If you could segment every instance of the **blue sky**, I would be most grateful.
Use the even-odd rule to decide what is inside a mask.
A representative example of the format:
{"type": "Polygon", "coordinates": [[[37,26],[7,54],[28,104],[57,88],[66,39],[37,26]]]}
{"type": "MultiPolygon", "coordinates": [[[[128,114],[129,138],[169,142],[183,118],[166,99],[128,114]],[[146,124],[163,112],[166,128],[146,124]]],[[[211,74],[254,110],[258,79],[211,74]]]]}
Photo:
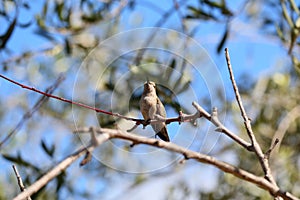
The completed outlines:
{"type": "MultiPolygon", "coordinates": [[[[274,39],[266,37],[260,32],[258,25],[248,23],[242,18],[235,18],[231,24],[232,33],[230,34],[230,38],[226,44],[230,51],[234,64],[235,72],[239,75],[243,73],[256,74],[252,77],[257,77],[257,75],[275,63],[277,59],[281,59],[285,54],[285,50],[281,46],[279,42],[274,39]]],[[[162,10],[167,10],[173,6],[170,2],[165,0],[158,3],[151,1],[142,1],[138,3],[134,12],[127,10],[122,14],[121,23],[124,31],[134,29],[132,28],[152,27],[161,17],[157,12],[150,9],[142,3],[144,2],[151,2],[162,10]]],[[[213,22],[207,23],[208,22],[201,24],[198,33],[194,37],[206,50],[223,73],[224,65],[224,53],[216,54],[216,45],[222,36],[225,26],[213,22]]],[[[48,41],[34,33],[37,26],[33,25],[28,28],[16,28],[11,39],[8,43],[8,49],[12,50],[13,54],[17,55],[26,50],[31,49],[34,51],[42,48],[49,47],[48,41]]],[[[27,22],[34,18],[35,14],[41,11],[42,5],[42,1],[31,1],[33,2],[28,2],[30,6],[30,11],[24,11],[20,13],[21,18],[20,22],[27,22]]],[[[177,28],[174,30],[180,30],[179,22],[177,13],[173,13],[166,21],[162,27],[173,28],[177,28]]],[[[239,1],[228,1],[229,7],[236,11],[240,8],[242,3],[239,1]]],[[[3,51],[0,58],[4,59],[8,57],[3,51]]],[[[186,5],[193,5],[195,1],[187,1],[186,5]]],[[[4,31],[0,29],[1,33],[4,31]]],[[[189,22],[191,25],[193,22],[189,22]]]]}

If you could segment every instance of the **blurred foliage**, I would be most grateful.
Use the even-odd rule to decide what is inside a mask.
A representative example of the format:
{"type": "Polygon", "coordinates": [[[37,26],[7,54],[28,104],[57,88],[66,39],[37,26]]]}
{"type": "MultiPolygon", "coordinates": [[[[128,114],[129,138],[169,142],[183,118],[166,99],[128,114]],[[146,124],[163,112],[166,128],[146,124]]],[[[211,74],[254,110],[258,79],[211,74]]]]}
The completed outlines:
{"type": "Polygon", "coordinates": [[[277,1],[269,0],[265,1],[255,0],[256,1],[251,1],[247,7],[246,13],[248,14],[248,19],[251,20],[259,21],[263,32],[280,40],[285,47],[286,45],[287,51],[296,70],[299,74],[300,70],[299,59],[300,59],[297,53],[299,51],[300,39],[299,41],[300,31],[300,17],[299,2],[292,0],[283,0],[277,1]]]}
{"type": "MultiPolygon", "coordinates": [[[[198,24],[213,23],[219,24],[223,28],[215,48],[219,54],[230,37],[232,19],[242,16],[252,22],[260,22],[262,33],[280,40],[285,46],[294,66],[282,63],[285,70],[262,77],[255,83],[248,80],[241,89],[247,109],[251,111],[253,130],[264,151],[268,150],[279,125],[289,112],[299,104],[299,78],[292,67],[300,72],[300,63],[297,53],[299,46],[299,4],[291,0],[271,1],[245,1],[239,10],[235,10],[224,0],[173,1],[169,10],[158,9],[154,3],[143,1],[116,1],[80,0],[72,1],[46,0],[41,2],[39,11],[34,11],[31,1],[3,0],[0,4],[0,17],[1,23],[0,32],[1,73],[6,74],[29,85],[37,86],[41,89],[49,85],[62,73],[66,76],[66,80],[58,89],[57,95],[96,106],[96,107],[126,115],[138,116],[138,102],[142,92],[142,84],[148,78],[158,83],[158,94],[168,110],[175,115],[181,110],[187,113],[191,111],[189,107],[190,103],[185,98],[186,104],[180,104],[179,96],[189,96],[187,91],[195,81],[189,63],[175,55],[147,50],[126,53],[106,66],[102,62],[114,46],[98,51],[94,50],[97,45],[113,35],[125,29],[121,21],[127,16],[123,13],[135,13],[140,5],[156,11],[159,19],[154,25],[174,28],[174,24],[164,25],[173,14],[181,15],[181,20],[182,32],[191,36],[196,35],[198,24]],[[38,37],[43,38],[46,44],[32,44],[35,48],[16,51],[13,47],[14,32],[30,30],[38,37]],[[79,81],[78,96],[71,96],[75,81],[79,81]],[[30,19],[24,22],[21,14],[30,13],[30,19]],[[101,78],[95,76],[102,73],[101,78]],[[90,98],[91,90],[94,95],[90,98]]],[[[90,119],[95,115],[87,110],[75,108],[61,102],[49,99],[10,142],[8,146],[0,147],[3,163],[17,164],[25,185],[30,185],[78,147],[84,139],[70,135],[75,126],[87,126],[99,123],[103,127],[111,127],[122,126],[122,120],[97,114],[97,122],[90,119]],[[74,111],[77,117],[74,121],[74,111]]],[[[95,159],[80,169],[77,163],[65,171],[47,186],[33,196],[34,199],[64,199],[71,195],[81,198],[96,199],[109,193],[109,189],[118,181],[125,179],[131,181],[131,189],[139,186],[151,179],[151,175],[147,176],[135,174],[130,177],[121,172],[111,169],[107,163],[117,166],[124,171],[138,166],[142,168],[148,163],[141,159],[129,160],[128,154],[115,151],[114,145],[127,152],[149,151],[149,147],[136,147],[132,150],[127,142],[113,140],[111,145],[104,145],[97,150],[104,155],[104,164],[95,159]],[[88,181],[82,181],[82,174],[88,181]]],[[[184,180],[171,184],[165,196],[169,199],[182,199],[186,197],[205,199],[264,199],[270,197],[266,192],[226,174],[218,173],[218,184],[212,191],[204,191],[190,188],[184,180]]],[[[289,124],[278,152],[272,160],[273,170],[281,187],[299,196],[300,178],[298,174],[299,168],[300,120],[297,118],[289,124]]],[[[0,128],[6,133],[13,129],[15,120],[32,108],[38,97],[34,94],[14,88],[9,90],[0,100],[0,128]]],[[[230,151],[235,155],[238,166],[260,175],[262,173],[254,155],[239,148],[236,144],[229,143],[220,148],[220,154],[230,151]]],[[[6,194],[4,188],[0,194],[0,199],[10,198],[19,192],[14,177],[9,175],[9,169],[4,169],[7,177],[1,178],[0,189],[10,182],[9,188],[16,188],[10,193],[6,194]]],[[[242,136],[245,131],[235,102],[225,102],[229,107],[232,122],[231,126],[240,131],[242,136]]],[[[142,34],[123,41],[128,47],[144,39],[149,45],[157,33],[153,32],[147,39],[142,34]]],[[[158,41],[168,47],[178,45],[179,38],[174,36],[170,40],[158,41]]],[[[211,108],[209,100],[204,97],[200,100],[205,108],[211,108]]],[[[173,154],[163,154],[160,159],[168,159],[175,158],[173,154]]],[[[192,136],[186,130],[183,140],[192,136]]],[[[176,173],[176,167],[167,168],[172,173],[176,173]]],[[[189,53],[186,57],[203,57],[189,53]]],[[[204,182],[206,180],[192,180],[204,182]]]]}
{"type": "MultiPolygon", "coordinates": [[[[252,89],[245,90],[242,97],[251,114],[253,131],[259,143],[262,147],[265,153],[276,138],[275,134],[282,120],[287,117],[288,113],[298,106],[300,97],[300,83],[297,76],[292,72],[284,71],[280,73],[271,74],[260,78],[257,83],[252,83],[252,89]]],[[[288,128],[284,134],[283,138],[279,138],[281,142],[279,150],[275,148],[270,160],[272,171],[280,187],[287,191],[291,191],[294,195],[299,196],[299,189],[300,181],[298,164],[300,151],[299,147],[300,143],[300,138],[299,134],[300,128],[300,115],[296,113],[295,119],[286,124],[288,128]]],[[[218,189],[208,193],[201,193],[201,199],[252,199],[268,199],[268,193],[262,190],[253,188],[253,185],[246,183],[234,177],[220,173],[219,178],[219,185],[218,189]]],[[[263,175],[259,164],[254,154],[250,154],[246,151],[241,151],[234,143],[230,148],[236,150],[239,158],[239,162],[238,166],[242,168],[247,169],[253,173],[263,175]]],[[[232,102],[232,110],[236,113],[236,117],[240,118],[236,102],[232,102]]],[[[245,134],[244,126],[239,120],[240,128],[245,134]]]]}

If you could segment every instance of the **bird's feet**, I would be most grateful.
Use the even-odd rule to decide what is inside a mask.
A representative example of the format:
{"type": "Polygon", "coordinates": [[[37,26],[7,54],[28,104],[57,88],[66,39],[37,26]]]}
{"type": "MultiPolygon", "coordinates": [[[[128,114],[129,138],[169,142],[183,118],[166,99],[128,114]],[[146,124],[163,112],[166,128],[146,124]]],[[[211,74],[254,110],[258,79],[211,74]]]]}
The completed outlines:
{"type": "Polygon", "coordinates": [[[143,126],[143,128],[144,130],[146,126],[150,124],[151,120],[152,119],[147,119],[149,120],[144,120],[143,124],[142,122],[143,126]]]}

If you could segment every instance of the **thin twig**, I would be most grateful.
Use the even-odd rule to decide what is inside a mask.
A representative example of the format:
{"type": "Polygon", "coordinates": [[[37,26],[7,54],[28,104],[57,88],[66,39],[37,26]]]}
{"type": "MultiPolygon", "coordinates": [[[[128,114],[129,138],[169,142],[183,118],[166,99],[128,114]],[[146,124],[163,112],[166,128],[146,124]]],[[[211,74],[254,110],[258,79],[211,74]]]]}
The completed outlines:
{"type": "Polygon", "coordinates": [[[203,108],[198,104],[195,102],[193,102],[192,105],[198,110],[201,115],[212,123],[217,127],[216,131],[221,132],[225,134],[239,144],[245,148],[250,151],[253,151],[252,146],[251,144],[238,136],[223,125],[217,117],[216,115],[213,116],[210,114],[203,108]]]}
{"type": "Polygon", "coordinates": [[[278,144],[279,143],[279,139],[277,137],[274,142],[273,144],[272,142],[272,144],[268,150],[265,154],[266,159],[269,159],[271,154],[274,149],[278,144]]]}
{"type": "Polygon", "coordinates": [[[109,16],[110,20],[111,19],[115,18],[120,15],[123,9],[127,6],[128,2],[128,0],[121,0],[119,3],[118,7],[111,11],[110,15],[109,16]]]}
{"type": "Polygon", "coordinates": [[[258,143],[252,130],[251,122],[247,115],[243,105],[239,91],[236,83],[235,80],[231,64],[230,59],[229,53],[227,48],[225,48],[225,55],[227,63],[229,73],[236,99],[241,112],[241,114],[244,120],[244,124],[248,135],[251,141],[254,151],[256,154],[265,175],[265,178],[272,183],[272,184],[277,185],[274,179],[270,168],[268,159],[265,156],[259,144],[258,143]]]}
{"type": "MultiPolygon", "coordinates": [[[[20,176],[16,166],[14,165],[12,165],[12,167],[16,176],[19,187],[21,192],[26,191],[26,189],[23,183],[21,176],[20,176]]],[[[27,198],[27,200],[31,200],[30,194],[29,196],[27,196],[26,200],[27,198]]]]}
{"type": "MultiPolygon", "coordinates": [[[[42,96],[34,105],[30,110],[25,113],[21,119],[17,124],[14,129],[11,130],[7,135],[0,143],[0,148],[21,128],[27,120],[31,118],[34,113],[39,110],[39,109],[48,98],[46,96],[42,96]]],[[[52,94],[54,91],[65,78],[63,75],[60,75],[54,83],[54,84],[49,87],[45,90],[45,93],[52,94]]]]}
{"type": "MultiPolygon", "coordinates": [[[[96,146],[94,147],[98,146],[98,140],[96,134],[97,136],[97,134],[94,127],[90,127],[89,132],[90,132],[91,140],[90,138],[91,142],[90,140],[91,145],[96,146]]],[[[84,166],[86,164],[91,161],[92,157],[92,153],[93,149],[91,150],[87,150],[86,154],[84,158],[80,163],[80,166],[84,166]]]]}
{"type": "Polygon", "coordinates": [[[181,26],[183,33],[186,33],[187,32],[187,28],[184,21],[185,20],[185,16],[183,14],[180,9],[180,5],[178,1],[177,0],[173,0],[173,4],[175,9],[177,12],[177,14],[181,24],[181,26]]]}
{"type": "Polygon", "coordinates": [[[134,121],[140,124],[145,123],[145,120],[141,119],[138,119],[124,116],[117,113],[114,113],[96,108],[85,104],[73,101],[57,96],[51,94],[46,92],[44,92],[33,87],[28,86],[20,83],[9,78],[5,76],[0,74],[0,78],[2,78],[25,89],[27,89],[41,94],[47,97],[49,97],[55,99],[71,104],[86,108],[94,111],[98,113],[101,113],[109,115],[114,116],[128,120],[134,121]]]}
{"type": "MultiPolygon", "coordinates": [[[[146,126],[150,124],[154,124],[163,121],[167,124],[169,124],[173,122],[186,122],[194,120],[198,117],[197,113],[189,115],[185,113],[183,118],[182,116],[171,118],[162,118],[154,120],[147,121],[143,119],[140,119],[129,117],[124,116],[118,113],[115,113],[96,108],[85,104],[73,101],[57,96],[51,94],[46,91],[44,92],[33,87],[27,86],[11,79],[4,76],[0,74],[0,77],[8,81],[21,87],[41,94],[45,97],[49,97],[61,101],[81,107],[92,110],[98,113],[101,113],[113,116],[127,120],[136,122],[136,125],[141,125],[146,126]]],[[[1,142],[0,145],[1,147],[1,142]]]]}
{"type": "Polygon", "coordinates": [[[94,110],[94,111],[106,114],[116,116],[114,115],[118,115],[117,114],[110,112],[95,108],[81,103],[72,101],[67,99],[50,94],[37,89],[33,87],[27,86],[15,81],[4,76],[0,74],[0,77],[19,86],[25,89],[27,89],[41,94],[48,97],[62,101],[67,103],[72,104],[89,109],[94,110]]]}
{"type": "Polygon", "coordinates": [[[225,48],[225,53],[228,69],[233,88],[237,102],[241,112],[241,114],[245,122],[248,121],[249,121],[249,119],[244,108],[239,92],[239,90],[235,81],[235,80],[231,64],[229,53],[227,48],[225,48]]]}
{"type": "Polygon", "coordinates": [[[285,135],[288,129],[293,122],[295,122],[296,119],[300,117],[300,105],[298,105],[295,107],[289,112],[287,114],[281,121],[275,133],[274,134],[272,141],[272,144],[275,143],[276,139],[280,140],[271,153],[270,156],[271,160],[279,149],[285,135]]]}
{"type": "MultiPolygon", "coordinates": [[[[97,147],[92,144],[88,145],[90,146],[80,148],[79,150],[69,156],[59,163],[51,170],[26,189],[27,190],[20,193],[20,194],[16,196],[13,200],[22,200],[26,198],[28,196],[30,196],[38,191],[43,187],[50,181],[56,177],[60,174],[74,162],[83,155],[87,152],[92,152],[95,147],[97,147]]],[[[97,145],[100,145],[109,139],[109,135],[104,133],[102,134],[97,136],[97,145]]]]}

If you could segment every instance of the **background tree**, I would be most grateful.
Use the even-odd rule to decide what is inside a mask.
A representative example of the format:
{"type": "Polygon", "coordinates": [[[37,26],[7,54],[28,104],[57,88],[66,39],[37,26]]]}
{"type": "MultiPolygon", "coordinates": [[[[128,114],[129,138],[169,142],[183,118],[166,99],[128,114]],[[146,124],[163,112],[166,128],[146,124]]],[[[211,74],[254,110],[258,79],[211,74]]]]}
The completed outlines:
{"type": "MultiPolygon", "coordinates": [[[[160,84],[158,94],[166,105],[168,116],[177,116],[180,110],[189,113],[193,113],[191,90],[197,93],[192,97],[208,110],[217,105],[220,114],[224,114],[224,123],[243,137],[247,138],[230,85],[222,52],[226,44],[231,50],[232,60],[244,102],[251,118],[255,134],[265,153],[278,135],[280,143],[271,155],[271,166],[278,184],[281,188],[299,196],[299,140],[299,105],[299,63],[297,55],[299,28],[299,3],[292,1],[245,1],[238,4],[222,1],[169,1],[156,3],[151,1],[47,1],[33,2],[4,0],[0,4],[1,24],[0,31],[1,73],[21,82],[42,89],[49,88],[48,93],[54,93],[60,96],[124,115],[139,117],[138,102],[142,91],[141,86],[147,77],[160,84]],[[218,69],[223,82],[215,81],[212,73],[205,74],[203,69],[218,69]],[[179,32],[156,29],[130,30],[150,26],[175,29],[179,32]],[[214,65],[205,52],[196,45],[192,38],[200,42],[218,66],[214,65]],[[281,50],[268,52],[264,48],[270,44],[281,50]],[[256,46],[252,43],[243,45],[248,40],[262,43],[256,46]],[[171,52],[179,49],[180,56],[171,52]],[[152,48],[139,50],[140,46],[152,48]],[[264,70],[263,75],[256,76],[264,70]]],[[[269,193],[250,184],[205,165],[189,161],[183,165],[178,163],[180,156],[167,152],[157,152],[156,148],[140,145],[130,148],[128,142],[113,140],[96,148],[92,162],[80,168],[77,162],[32,197],[42,199],[91,198],[112,199],[147,196],[155,190],[159,198],[179,199],[186,198],[217,199],[270,198],[269,193]]],[[[45,98],[1,81],[0,112],[1,142],[1,187],[10,189],[1,190],[1,199],[10,199],[19,192],[11,167],[13,163],[17,165],[25,185],[29,186],[66,156],[76,150],[89,136],[78,136],[71,134],[75,127],[84,127],[100,125],[104,127],[118,127],[123,130],[130,128],[132,124],[111,116],[98,114],[85,109],[71,106],[58,101],[45,98]]],[[[214,128],[201,119],[196,126],[191,123],[171,124],[168,128],[173,142],[193,150],[214,156],[260,175],[254,154],[244,151],[227,137],[214,132],[214,128]]],[[[139,127],[134,132],[151,138],[152,131],[139,127]]]]}

